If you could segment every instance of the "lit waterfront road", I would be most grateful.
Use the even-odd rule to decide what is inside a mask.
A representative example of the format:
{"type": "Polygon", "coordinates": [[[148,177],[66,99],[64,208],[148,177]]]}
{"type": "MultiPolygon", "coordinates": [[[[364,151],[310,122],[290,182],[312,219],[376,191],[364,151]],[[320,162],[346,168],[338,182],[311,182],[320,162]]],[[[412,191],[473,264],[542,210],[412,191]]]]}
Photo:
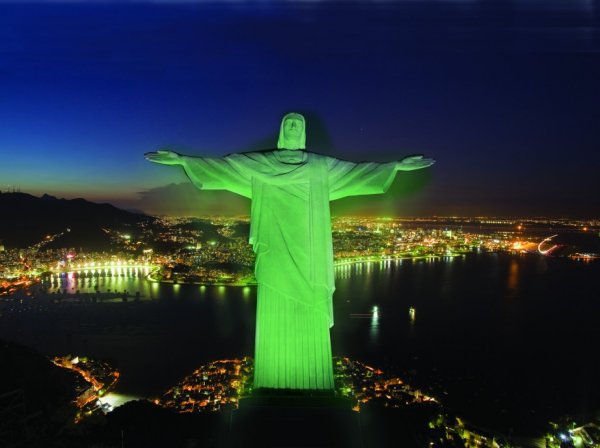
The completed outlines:
{"type": "Polygon", "coordinates": [[[548,243],[559,234],[555,234],[541,241],[538,245],[538,250],[540,254],[545,255],[549,255],[552,251],[558,247],[558,245],[554,245],[549,248],[546,249],[542,249],[542,246],[546,243],[548,243]]]}
{"type": "Polygon", "coordinates": [[[91,272],[99,274],[103,272],[112,272],[119,271],[123,272],[127,270],[138,270],[143,271],[146,273],[156,269],[158,266],[146,263],[137,263],[119,262],[117,263],[87,263],[79,265],[60,266],[49,269],[50,272],[56,274],[73,272],[80,273],[84,272],[85,273],[91,272]]]}

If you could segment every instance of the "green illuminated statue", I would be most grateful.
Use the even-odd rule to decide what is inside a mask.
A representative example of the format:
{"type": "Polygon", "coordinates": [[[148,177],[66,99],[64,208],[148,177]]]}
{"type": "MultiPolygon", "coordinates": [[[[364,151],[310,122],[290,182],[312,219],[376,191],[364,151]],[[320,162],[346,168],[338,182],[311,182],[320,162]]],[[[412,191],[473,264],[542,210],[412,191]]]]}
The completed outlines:
{"type": "Polygon", "coordinates": [[[232,154],[221,158],[184,156],[170,151],[151,152],[144,155],[148,160],[165,165],[181,165],[196,188],[226,190],[252,199],[250,241],[256,254],[255,274],[258,284],[254,388],[332,390],[334,386],[330,334],[330,328],[333,324],[332,297],[334,290],[333,256],[329,202],[347,196],[385,193],[398,171],[409,171],[429,167],[434,161],[418,155],[387,163],[353,163],[305,151],[305,121],[302,115],[291,113],[282,118],[277,150],[232,154]]]}

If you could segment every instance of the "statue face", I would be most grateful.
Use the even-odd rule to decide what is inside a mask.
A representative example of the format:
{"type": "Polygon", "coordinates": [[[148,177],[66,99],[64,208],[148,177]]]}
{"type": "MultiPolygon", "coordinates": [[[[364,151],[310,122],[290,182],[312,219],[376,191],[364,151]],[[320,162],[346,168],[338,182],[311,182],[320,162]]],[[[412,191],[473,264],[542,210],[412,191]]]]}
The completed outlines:
{"type": "Polygon", "coordinates": [[[300,149],[300,143],[304,130],[304,121],[300,116],[296,116],[292,115],[287,118],[284,123],[283,130],[285,145],[285,149],[300,149]]]}
{"type": "Polygon", "coordinates": [[[306,137],[305,132],[305,121],[303,116],[297,113],[293,112],[284,116],[281,123],[279,136],[277,144],[277,149],[296,150],[301,150],[305,148],[306,137]]]}

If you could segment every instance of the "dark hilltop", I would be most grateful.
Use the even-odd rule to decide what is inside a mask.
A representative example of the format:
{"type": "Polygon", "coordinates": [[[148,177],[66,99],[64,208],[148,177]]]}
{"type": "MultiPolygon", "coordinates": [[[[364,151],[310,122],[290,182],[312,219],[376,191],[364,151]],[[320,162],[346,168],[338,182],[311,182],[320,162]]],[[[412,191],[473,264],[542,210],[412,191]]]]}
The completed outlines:
{"type": "Polygon", "coordinates": [[[6,248],[24,248],[40,242],[49,235],[60,235],[53,244],[62,247],[77,247],[84,246],[99,249],[106,247],[108,243],[108,237],[102,229],[108,228],[126,231],[130,227],[145,222],[151,222],[155,218],[139,213],[134,213],[119,209],[107,203],[101,204],[94,203],[81,198],[68,200],[58,198],[45,194],[39,198],[29,194],[13,192],[15,193],[0,193],[0,208],[3,212],[0,221],[0,240],[6,248]]]}

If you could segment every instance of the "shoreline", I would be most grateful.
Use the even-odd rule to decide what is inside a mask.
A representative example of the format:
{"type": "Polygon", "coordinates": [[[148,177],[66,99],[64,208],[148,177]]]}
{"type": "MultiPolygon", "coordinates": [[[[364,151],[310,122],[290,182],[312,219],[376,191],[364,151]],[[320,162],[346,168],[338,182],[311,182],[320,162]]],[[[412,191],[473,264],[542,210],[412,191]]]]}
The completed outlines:
{"type": "MultiPolygon", "coordinates": [[[[459,253],[461,254],[443,255],[433,255],[411,256],[392,257],[388,258],[373,257],[366,258],[334,261],[333,267],[346,266],[364,263],[382,262],[391,261],[396,262],[406,260],[438,259],[462,257],[466,256],[466,253],[459,253]]],[[[190,282],[188,281],[160,280],[151,277],[152,274],[159,270],[159,267],[151,272],[146,276],[146,280],[152,283],[178,285],[220,286],[247,287],[259,286],[256,281],[223,283],[219,282],[209,282],[194,281],[190,282]]]]}

